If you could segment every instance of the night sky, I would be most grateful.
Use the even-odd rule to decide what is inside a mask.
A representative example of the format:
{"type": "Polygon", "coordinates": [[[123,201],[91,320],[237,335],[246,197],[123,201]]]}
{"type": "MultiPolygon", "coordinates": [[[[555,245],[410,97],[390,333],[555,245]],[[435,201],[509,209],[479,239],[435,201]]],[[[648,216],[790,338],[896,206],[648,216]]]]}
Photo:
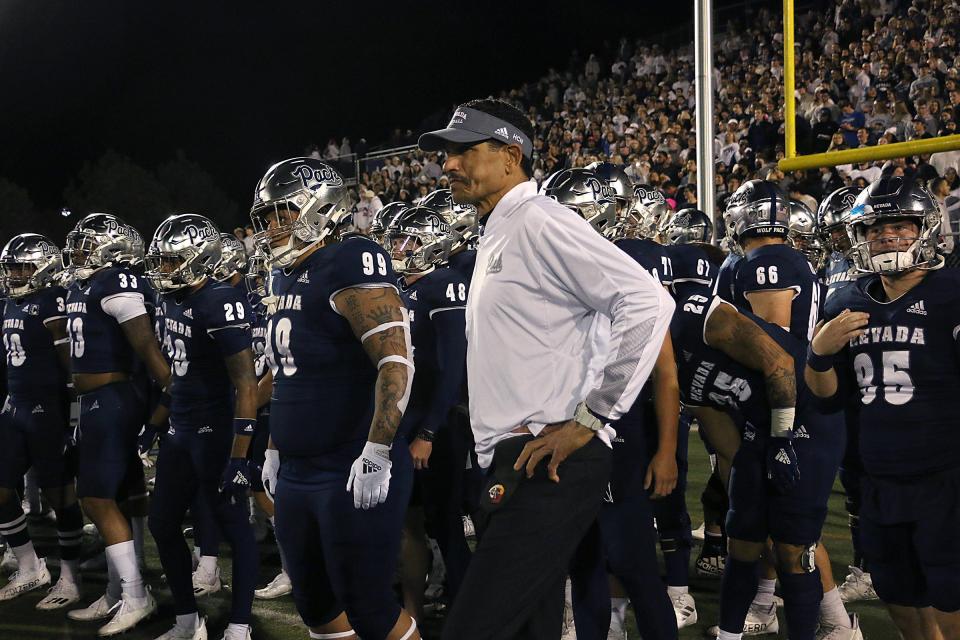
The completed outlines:
{"type": "Polygon", "coordinates": [[[601,49],[604,41],[666,30],[692,21],[692,3],[611,2],[536,4],[481,2],[256,2],[135,2],[0,0],[0,174],[27,189],[38,209],[56,210],[62,205],[64,186],[83,164],[113,148],[150,170],[180,151],[211,173],[220,187],[245,210],[256,181],[273,161],[300,154],[309,143],[324,145],[330,136],[366,137],[372,145],[384,140],[394,126],[418,129],[425,117],[465,100],[537,79],[551,65],[563,70],[574,47],[584,54],[601,49]]]}

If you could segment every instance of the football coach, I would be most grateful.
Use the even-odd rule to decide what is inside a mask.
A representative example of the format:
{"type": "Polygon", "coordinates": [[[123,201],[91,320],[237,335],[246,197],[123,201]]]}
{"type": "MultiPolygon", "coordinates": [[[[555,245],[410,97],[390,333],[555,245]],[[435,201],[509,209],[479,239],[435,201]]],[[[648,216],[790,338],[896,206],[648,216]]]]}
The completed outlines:
{"type": "Polygon", "coordinates": [[[629,409],[652,370],[675,306],[660,284],[574,212],[538,192],[532,176],[533,126],[522,112],[502,100],[480,99],[458,106],[446,129],[424,133],[419,140],[421,150],[446,152],[445,168],[455,203],[476,205],[482,230],[467,305],[467,365],[470,417],[479,463],[487,472],[478,518],[480,541],[444,628],[443,639],[540,638],[554,640],[561,634],[564,580],[574,549],[599,512],[609,477],[613,431],[607,424],[629,409]]]}

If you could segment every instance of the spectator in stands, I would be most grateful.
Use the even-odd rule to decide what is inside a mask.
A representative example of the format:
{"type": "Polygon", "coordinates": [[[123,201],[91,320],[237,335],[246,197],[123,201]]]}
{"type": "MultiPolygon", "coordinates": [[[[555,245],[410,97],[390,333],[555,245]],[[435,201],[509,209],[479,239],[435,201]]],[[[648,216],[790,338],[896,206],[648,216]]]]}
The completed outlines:
{"type": "Polygon", "coordinates": [[[241,240],[248,256],[253,254],[255,250],[254,231],[252,225],[247,224],[243,230],[243,237],[241,240]]]}

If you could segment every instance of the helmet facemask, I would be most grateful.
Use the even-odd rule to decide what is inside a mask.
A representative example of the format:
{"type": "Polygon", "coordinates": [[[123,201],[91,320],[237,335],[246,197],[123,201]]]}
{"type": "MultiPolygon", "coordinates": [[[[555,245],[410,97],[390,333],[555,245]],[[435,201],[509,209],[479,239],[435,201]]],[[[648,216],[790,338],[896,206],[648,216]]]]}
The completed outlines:
{"type": "Polygon", "coordinates": [[[290,266],[304,253],[324,240],[341,222],[348,215],[344,207],[336,208],[339,203],[323,203],[308,193],[300,191],[290,198],[270,202],[251,211],[251,218],[256,232],[255,241],[259,249],[268,255],[271,265],[282,268],[290,266]]]}
{"type": "Polygon", "coordinates": [[[198,284],[207,275],[202,273],[198,274],[189,267],[194,256],[199,255],[199,251],[193,251],[193,256],[189,255],[192,250],[186,249],[182,253],[168,254],[152,251],[146,255],[144,260],[145,266],[145,276],[153,287],[165,294],[198,284]],[[186,257],[183,253],[187,253],[186,257]]]}
{"type": "Polygon", "coordinates": [[[885,274],[897,274],[917,268],[937,268],[944,263],[937,253],[937,236],[940,226],[940,216],[936,211],[922,214],[894,216],[865,212],[860,214],[846,227],[852,247],[852,257],[858,271],[885,274]],[[893,234],[887,233],[877,236],[877,229],[882,225],[894,225],[893,234]],[[914,232],[902,229],[904,224],[914,227],[914,232]]]}

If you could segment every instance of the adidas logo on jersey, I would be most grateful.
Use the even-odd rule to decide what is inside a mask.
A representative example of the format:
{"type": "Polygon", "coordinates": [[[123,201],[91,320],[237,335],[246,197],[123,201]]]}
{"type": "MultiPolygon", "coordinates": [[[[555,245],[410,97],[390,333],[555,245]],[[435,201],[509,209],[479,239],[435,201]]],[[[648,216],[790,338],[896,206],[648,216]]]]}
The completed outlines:
{"type": "Polygon", "coordinates": [[[791,464],[790,458],[783,449],[780,449],[776,455],[775,458],[776,461],[782,464],[789,465],[791,464]]]}
{"type": "Polygon", "coordinates": [[[920,300],[907,308],[906,312],[926,316],[927,312],[925,308],[925,304],[923,300],[920,300]]]}
{"type": "Polygon", "coordinates": [[[802,424],[794,433],[794,438],[800,438],[809,439],[810,435],[802,424]]]}
{"type": "Polygon", "coordinates": [[[307,271],[305,272],[298,277],[297,282],[300,283],[306,284],[310,284],[310,282],[307,271]]]}
{"type": "Polygon", "coordinates": [[[509,139],[509,135],[508,131],[506,127],[501,127],[494,131],[495,134],[500,136],[506,139],[509,139]]]}
{"type": "Polygon", "coordinates": [[[212,433],[214,429],[208,425],[206,425],[198,429],[197,433],[199,434],[208,433],[212,433]]]}
{"type": "Polygon", "coordinates": [[[43,414],[46,412],[45,411],[42,405],[38,405],[33,408],[33,409],[31,413],[34,414],[43,414]]]}
{"type": "Polygon", "coordinates": [[[756,436],[756,432],[752,430],[748,429],[744,431],[743,440],[751,442],[755,440],[756,436]]]}
{"type": "Polygon", "coordinates": [[[95,400],[92,404],[89,409],[91,411],[99,409],[99,402],[95,400]]]}
{"type": "Polygon", "coordinates": [[[410,296],[410,300],[415,301],[417,301],[418,300],[416,291],[414,291],[410,296]]]}
{"type": "Polygon", "coordinates": [[[184,311],[184,317],[191,319],[193,319],[192,308],[189,308],[184,311]]]}
{"type": "Polygon", "coordinates": [[[487,274],[496,273],[500,272],[502,269],[502,261],[501,254],[498,253],[489,260],[487,268],[487,274]]]}

